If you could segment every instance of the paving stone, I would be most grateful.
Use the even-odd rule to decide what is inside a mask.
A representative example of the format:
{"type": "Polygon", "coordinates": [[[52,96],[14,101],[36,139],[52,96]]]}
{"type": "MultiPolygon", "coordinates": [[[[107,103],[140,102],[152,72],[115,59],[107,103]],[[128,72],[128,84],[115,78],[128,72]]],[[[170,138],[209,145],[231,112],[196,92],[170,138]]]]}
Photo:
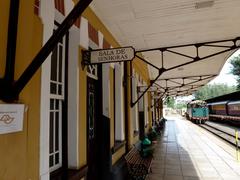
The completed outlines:
{"type": "Polygon", "coordinates": [[[175,175],[182,176],[182,173],[181,168],[179,169],[166,168],[165,171],[165,175],[175,175]]]}
{"type": "Polygon", "coordinates": [[[155,146],[155,150],[154,157],[152,164],[152,174],[151,172],[146,180],[218,180],[222,179],[231,180],[240,180],[240,163],[237,163],[234,157],[227,153],[223,148],[207,137],[202,134],[199,129],[197,130],[199,127],[189,121],[177,119],[173,120],[167,120],[165,131],[155,146]]]}
{"type": "Polygon", "coordinates": [[[200,177],[195,177],[187,176],[182,177],[185,179],[183,180],[200,180],[200,177]]]}
{"type": "Polygon", "coordinates": [[[169,175],[165,175],[163,179],[166,180],[183,180],[183,176],[169,175]]]}

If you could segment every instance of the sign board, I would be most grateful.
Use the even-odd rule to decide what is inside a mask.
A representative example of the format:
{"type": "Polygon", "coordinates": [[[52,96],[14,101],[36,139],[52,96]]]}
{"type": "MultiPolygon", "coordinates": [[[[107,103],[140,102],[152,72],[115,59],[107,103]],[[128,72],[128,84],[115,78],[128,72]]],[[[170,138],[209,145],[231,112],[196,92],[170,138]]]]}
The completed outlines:
{"type": "MultiPolygon", "coordinates": [[[[147,86],[138,86],[138,90],[139,92],[143,92],[149,87],[147,86]]],[[[150,92],[155,92],[159,89],[155,86],[152,86],[147,90],[150,92]]]]}
{"type": "Polygon", "coordinates": [[[120,48],[115,48],[109,49],[95,50],[89,51],[90,55],[87,57],[90,59],[84,59],[85,61],[89,61],[91,65],[92,64],[105,63],[120,62],[133,60],[133,59],[135,56],[135,52],[133,47],[124,47],[120,48]]]}
{"type": "Polygon", "coordinates": [[[21,131],[23,130],[23,126],[24,110],[24,105],[22,104],[0,104],[0,134],[4,134],[21,131]]]}

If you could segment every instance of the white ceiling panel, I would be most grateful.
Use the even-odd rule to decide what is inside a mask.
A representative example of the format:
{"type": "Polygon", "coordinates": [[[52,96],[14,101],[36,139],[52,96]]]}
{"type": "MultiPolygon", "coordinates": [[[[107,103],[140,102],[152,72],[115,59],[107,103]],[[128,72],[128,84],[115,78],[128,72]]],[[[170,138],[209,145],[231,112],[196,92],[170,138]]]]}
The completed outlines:
{"type": "MultiPolygon", "coordinates": [[[[240,36],[240,0],[152,0],[94,0],[91,6],[95,12],[119,42],[121,46],[132,46],[137,50],[142,50],[154,48],[161,48],[181,45],[201,43],[235,38],[240,36]]],[[[194,63],[165,72],[159,77],[163,79],[168,78],[214,74],[218,74],[226,60],[233,51],[231,51],[194,63]]],[[[164,52],[164,68],[169,68],[192,61],[190,58],[180,56],[170,52],[164,52]]],[[[152,64],[160,68],[162,65],[161,51],[158,50],[142,53],[143,57],[152,64]]],[[[212,47],[208,46],[199,48],[199,57],[204,57],[220,51],[227,50],[223,47],[212,47]]],[[[197,57],[195,47],[183,47],[170,50],[193,57],[197,57]]],[[[149,66],[148,67],[150,76],[152,80],[157,77],[159,71],[149,66]]],[[[234,44],[233,43],[220,43],[221,46],[231,46],[234,44]]],[[[201,82],[206,84],[210,79],[201,82]]],[[[169,87],[174,85],[169,83],[169,87]]],[[[239,40],[237,45],[240,44],[239,40]]]]}

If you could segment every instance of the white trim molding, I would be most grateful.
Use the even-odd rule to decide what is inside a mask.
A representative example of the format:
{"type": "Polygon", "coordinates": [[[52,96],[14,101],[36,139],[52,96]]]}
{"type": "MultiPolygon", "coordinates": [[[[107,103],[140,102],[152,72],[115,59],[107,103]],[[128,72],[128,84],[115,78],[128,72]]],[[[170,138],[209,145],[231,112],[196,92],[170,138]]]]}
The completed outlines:
{"type": "Polygon", "coordinates": [[[89,47],[89,40],[88,25],[88,20],[83,17],[81,17],[80,28],[80,46],[81,46],[86,49],[90,48],[89,47]]]}
{"type": "Polygon", "coordinates": [[[69,67],[68,76],[68,167],[72,169],[76,169],[79,168],[79,114],[79,85],[80,87],[79,80],[79,44],[80,34],[79,30],[76,26],[72,26],[72,27],[69,32],[69,40],[68,69],[69,67]]]}
{"type": "Polygon", "coordinates": [[[122,141],[125,140],[124,123],[124,98],[123,79],[123,73],[124,75],[123,68],[123,63],[115,63],[115,104],[115,139],[118,140],[122,141]]]}
{"type": "MultiPolygon", "coordinates": [[[[50,95],[50,72],[51,54],[43,64],[41,70],[41,94],[40,127],[40,162],[39,179],[42,180],[49,180],[50,178],[49,167],[49,111],[50,107],[49,103],[50,95]]],[[[40,18],[42,19],[43,27],[43,43],[44,45],[51,36],[53,32],[54,26],[55,8],[54,1],[45,0],[41,0],[40,3],[40,18]]]]}

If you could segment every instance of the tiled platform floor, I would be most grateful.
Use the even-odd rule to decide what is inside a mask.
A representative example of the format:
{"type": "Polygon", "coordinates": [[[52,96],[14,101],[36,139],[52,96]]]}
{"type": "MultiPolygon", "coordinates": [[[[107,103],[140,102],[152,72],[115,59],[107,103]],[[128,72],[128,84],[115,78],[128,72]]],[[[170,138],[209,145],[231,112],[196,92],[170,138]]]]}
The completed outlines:
{"type": "Polygon", "coordinates": [[[148,176],[148,180],[210,180],[222,179],[231,180],[240,180],[240,162],[237,161],[233,154],[229,153],[226,149],[231,147],[224,142],[220,142],[213,135],[209,134],[189,121],[185,120],[181,118],[173,117],[169,117],[168,116],[164,132],[155,148],[154,159],[152,165],[152,173],[148,176]]]}

